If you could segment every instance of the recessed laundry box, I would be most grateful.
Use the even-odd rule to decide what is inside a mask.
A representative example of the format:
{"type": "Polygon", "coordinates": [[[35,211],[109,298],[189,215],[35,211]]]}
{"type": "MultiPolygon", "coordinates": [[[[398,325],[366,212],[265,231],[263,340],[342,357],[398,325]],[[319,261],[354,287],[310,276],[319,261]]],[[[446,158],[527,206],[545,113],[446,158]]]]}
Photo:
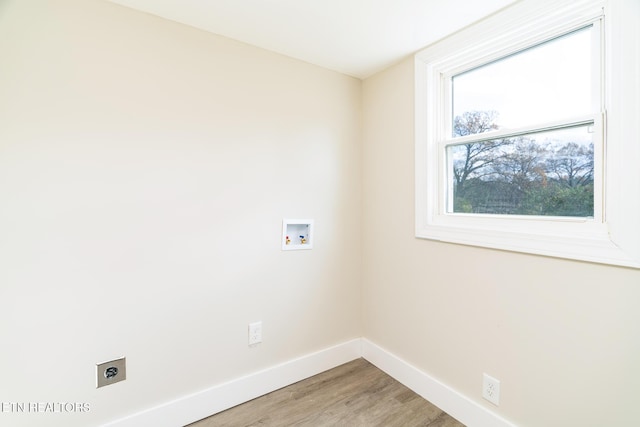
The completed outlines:
{"type": "Polygon", "coordinates": [[[282,250],[299,250],[312,249],[313,245],[313,219],[283,219],[282,250]]]}

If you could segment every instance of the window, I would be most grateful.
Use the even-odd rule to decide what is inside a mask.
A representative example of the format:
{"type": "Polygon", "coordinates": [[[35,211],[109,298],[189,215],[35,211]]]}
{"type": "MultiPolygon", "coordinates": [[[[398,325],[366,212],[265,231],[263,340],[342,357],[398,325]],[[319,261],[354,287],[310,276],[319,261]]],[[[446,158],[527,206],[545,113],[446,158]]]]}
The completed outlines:
{"type": "Polygon", "coordinates": [[[533,215],[594,217],[594,146],[602,147],[601,138],[594,138],[596,115],[602,112],[597,88],[601,79],[597,71],[600,67],[599,44],[592,43],[599,30],[591,25],[500,59],[456,74],[447,79],[445,85],[450,85],[451,103],[450,137],[442,140],[448,162],[447,177],[447,212],[513,215],[533,215]]]}
{"type": "Polygon", "coordinates": [[[632,0],[611,3],[600,0],[560,1],[541,7],[539,2],[530,0],[519,3],[416,54],[416,236],[423,238],[636,267],[640,267],[640,169],[635,162],[640,161],[638,133],[638,97],[630,96],[628,89],[639,91],[632,70],[622,70],[618,68],[638,63],[623,59],[638,52],[638,30],[629,30],[640,9],[632,0]],[[615,82],[611,77],[617,74],[627,77],[615,82]],[[628,36],[637,37],[629,43],[628,36]]]}

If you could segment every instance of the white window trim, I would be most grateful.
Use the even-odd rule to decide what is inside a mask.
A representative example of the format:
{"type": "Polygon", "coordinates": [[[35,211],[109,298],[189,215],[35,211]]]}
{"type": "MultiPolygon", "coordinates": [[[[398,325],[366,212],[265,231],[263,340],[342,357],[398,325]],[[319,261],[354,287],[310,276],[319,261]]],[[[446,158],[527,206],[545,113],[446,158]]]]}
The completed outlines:
{"type": "Polygon", "coordinates": [[[524,0],[419,52],[415,57],[416,207],[416,236],[420,238],[622,266],[640,268],[640,101],[640,31],[636,28],[640,15],[640,4],[635,0],[524,0]],[[573,218],[454,214],[448,213],[443,195],[446,190],[446,161],[438,141],[445,131],[446,119],[442,116],[447,101],[442,93],[444,69],[451,75],[452,64],[475,61],[479,64],[526,46],[583,26],[603,18],[604,50],[602,89],[605,114],[595,116],[596,127],[603,127],[604,147],[599,158],[603,179],[596,193],[596,211],[593,219],[573,218]]]}

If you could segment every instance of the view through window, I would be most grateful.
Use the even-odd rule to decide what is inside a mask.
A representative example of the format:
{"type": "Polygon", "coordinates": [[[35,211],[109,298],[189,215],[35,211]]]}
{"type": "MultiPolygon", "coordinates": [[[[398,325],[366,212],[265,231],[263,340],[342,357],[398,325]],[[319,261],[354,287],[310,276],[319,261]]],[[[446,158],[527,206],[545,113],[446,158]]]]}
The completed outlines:
{"type": "Polygon", "coordinates": [[[592,25],[453,76],[451,80],[451,137],[445,144],[448,164],[447,179],[450,185],[447,197],[448,212],[461,213],[583,217],[594,217],[594,113],[599,109],[593,94],[592,25]]]}

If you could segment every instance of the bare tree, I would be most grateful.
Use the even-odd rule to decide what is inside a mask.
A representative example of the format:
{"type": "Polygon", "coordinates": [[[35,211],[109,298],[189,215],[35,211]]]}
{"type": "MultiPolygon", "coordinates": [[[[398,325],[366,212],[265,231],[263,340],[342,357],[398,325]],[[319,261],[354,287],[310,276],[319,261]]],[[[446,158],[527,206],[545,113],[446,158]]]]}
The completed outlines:
{"type": "Polygon", "coordinates": [[[495,111],[469,111],[462,114],[462,116],[456,116],[454,120],[453,132],[455,136],[464,136],[487,132],[493,130],[497,130],[499,126],[495,123],[499,114],[495,111]]]}
{"type": "MultiPolygon", "coordinates": [[[[476,142],[462,145],[457,149],[462,151],[462,155],[458,154],[454,163],[453,171],[456,187],[457,194],[463,194],[465,182],[471,177],[478,178],[492,173],[488,167],[499,159],[497,149],[502,146],[511,143],[506,139],[500,139],[480,142],[476,142]]],[[[464,136],[482,133],[498,129],[496,122],[498,115],[497,111],[471,111],[455,117],[453,126],[454,136],[464,136]]]]}
{"type": "Polygon", "coordinates": [[[593,157],[594,159],[594,149],[592,143],[587,147],[574,142],[570,142],[553,151],[554,153],[547,162],[547,169],[556,176],[559,182],[571,188],[587,184],[593,180],[594,166],[593,157]]]}
{"type": "MultiPolygon", "coordinates": [[[[453,203],[455,212],[464,212],[532,215],[593,216],[593,176],[594,172],[593,145],[589,146],[558,137],[553,134],[539,132],[507,138],[496,138],[450,146],[448,154],[452,156],[454,186],[453,203]]],[[[478,135],[498,129],[496,112],[470,111],[454,118],[454,136],[478,135]]]]}
{"type": "Polygon", "coordinates": [[[546,184],[547,180],[547,174],[545,170],[545,162],[547,155],[547,145],[542,145],[537,143],[529,138],[523,137],[517,137],[513,143],[512,149],[501,157],[500,162],[494,165],[496,172],[505,181],[515,185],[518,190],[523,192],[528,190],[533,183],[539,183],[546,184]]]}

